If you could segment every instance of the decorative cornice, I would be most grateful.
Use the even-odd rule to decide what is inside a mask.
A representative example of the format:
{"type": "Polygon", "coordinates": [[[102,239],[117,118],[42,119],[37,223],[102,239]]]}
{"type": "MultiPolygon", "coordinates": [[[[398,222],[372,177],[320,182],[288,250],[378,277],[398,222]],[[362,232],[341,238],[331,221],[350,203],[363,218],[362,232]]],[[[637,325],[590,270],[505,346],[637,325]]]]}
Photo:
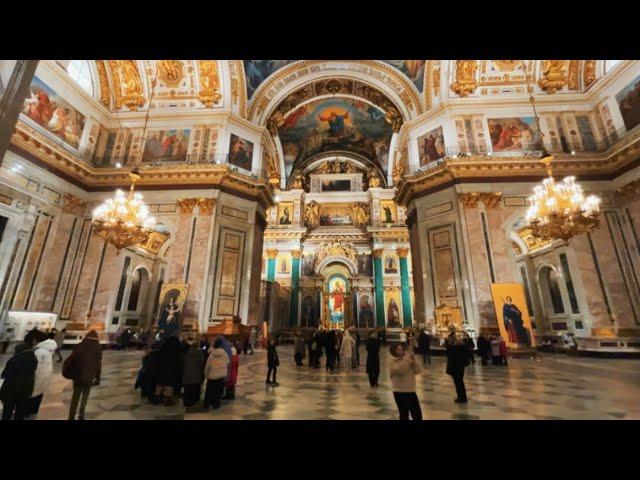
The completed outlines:
{"type": "Polygon", "coordinates": [[[477,193],[473,192],[464,192],[458,194],[458,198],[465,208],[476,208],[479,202],[482,202],[486,208],[496,208],[500,204],[502,197],[502,193],[481,192],[477,193]]]}
{"type": "Polygon", "coordinates": [[[212,198],[201,198],[197,200],[197,204],[201,215],[208,215],[208,216],[212,215],[214,209],[216,204],[216,199],[212,198]]]}

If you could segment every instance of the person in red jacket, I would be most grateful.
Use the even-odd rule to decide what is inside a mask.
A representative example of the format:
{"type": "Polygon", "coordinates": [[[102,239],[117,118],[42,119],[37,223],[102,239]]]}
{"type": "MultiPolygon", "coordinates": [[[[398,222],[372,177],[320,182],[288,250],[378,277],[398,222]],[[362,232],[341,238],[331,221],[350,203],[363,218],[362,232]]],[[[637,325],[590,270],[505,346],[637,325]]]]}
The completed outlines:
{"type": "Polygon", "coordinates": [[[505,366],[508,366],[507,359],[508,350],[506,344],[504,340],[500,335],[498,338],[500,355],[501,359],[501,364],[505,366]]]}
{"type": "Polygon", "coordinates": [[[240,345],[235,341],[231,349],[232,353],[229,375],[226,386],[226,392],[223,398],[226,399],[231,400],[235,398],[235,386],[237,382],[240,357],[239,353],[240,351],[240,345]]]}

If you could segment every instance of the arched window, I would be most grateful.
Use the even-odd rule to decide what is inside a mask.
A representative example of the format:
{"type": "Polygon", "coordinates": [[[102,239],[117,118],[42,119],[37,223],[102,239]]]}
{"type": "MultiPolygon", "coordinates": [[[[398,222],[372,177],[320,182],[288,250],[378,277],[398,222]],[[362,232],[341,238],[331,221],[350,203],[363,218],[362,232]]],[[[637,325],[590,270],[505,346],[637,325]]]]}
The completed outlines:
{"type": "Polygon", "coordinates": [[[88,60],[70,60],[67,66],[67,74],[83,89],[90,95],[93,96],[93,83],[91,75],[90,66],[88,60]]]}
{"type": "Polygon", "coordinates": [[[556,314],[561,314],[565,312],[558,280],[558,275],[555,270],[550,267],[546,266],[540,270],[539,279],[541,283],[543,299],[547,311],[556,314]]]}

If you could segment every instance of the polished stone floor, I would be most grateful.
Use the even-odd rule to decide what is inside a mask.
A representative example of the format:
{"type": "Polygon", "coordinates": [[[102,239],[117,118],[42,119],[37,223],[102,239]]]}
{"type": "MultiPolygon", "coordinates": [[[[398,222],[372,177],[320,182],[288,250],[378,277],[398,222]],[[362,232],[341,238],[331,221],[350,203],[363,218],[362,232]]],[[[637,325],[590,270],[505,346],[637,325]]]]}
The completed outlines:
{"type": "MultiPolygon", "coordinates": [[[[397,413],[388,377],[386,348],[381,350],[382,364],[379,390],[370,390],[364,367],[366,354],[363,348],[360,368],[327,373],[323,368],[319,370],[295,366],[290,345],[279,347],[281,365],[278,371],[279,388],[267,388],[264,383],[266,355],[263,350],[242,358],[235,400],[225,401],[219,410],[206,412],[199,407],[187,413],[180,403],[172,407],[150,405],[140,399],[139,392],[133,389],[142,354],[138,351],[104,351],[102,384],[92,390],[87,409],[87,419],[104,420],[139,420],[292,419],[396,419],[397,413]]],[[[455,392],[450,377],[445,374],[445,358],[434,356],[418,378],[418,393],[425,419],[505,419],[520,420],[543,419],[640,419],[640,360],[602,359],[571,357],[559,354],[544,354],[535,359],[510,359],[508,367],[472,365],[468,367],[465,378],[470,402],[465,405],[455,404],[453,400],[455,392]]],[[[38,419],[66,419],[71,394],[71,383],[60,375],[60,364],[56,364],[54,377],[43,400],[38,419]]],[[[9,355],[0,355],[0,367],[4,366],[9,355]]]]}

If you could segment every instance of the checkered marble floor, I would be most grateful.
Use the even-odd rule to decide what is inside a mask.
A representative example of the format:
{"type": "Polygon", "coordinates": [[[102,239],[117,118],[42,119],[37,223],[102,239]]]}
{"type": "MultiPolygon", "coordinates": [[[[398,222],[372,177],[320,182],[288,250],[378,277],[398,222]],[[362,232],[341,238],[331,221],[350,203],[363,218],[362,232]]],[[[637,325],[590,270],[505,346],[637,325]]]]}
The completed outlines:
{"type": "MultiPolygon", "coordinates": [[[[156,420],[275,419],[323,420],[397,419],[397,412],[390,385],[387,366],[388,349],[381,349],[380,389],[370,390],[364,366],[367,354],[361,348],[361,367],[352,370],[342,368],[332,374],[320,369],[294,366],[292,347],[283,345],[279,349],[281,365],[278,371],[279,388],[265,387],[266,353],[262,350],[242,358],[235,400],[225,401],[218,411],[204,411],[200,405],[186,411],[180,402],[173,407],[149,405],[133,387],[142,356],[140,351],[104,351],[102,384],[92,389],[87,409],[87,420],[156,420]]],[[[640,364],[639,360],[581,358],[555,354],[544,354],[535,359],[510,359],[508,367],[481,366],[479,362],[467,368],[465,379],[470,402],[465,405],[453,403],[455,391],[450,377],[445,374],[445,358],[434,356],[418,378],[418,394],[425,419],[510,419],[515,420],[552,419],[640,419],[640,364]]],[[[71,395],[71,383],[61,376],[58,362],[48,391],[44,396],[38,419],[66,419],[71,395]]],[[[0,368],[4,367],[9,355],[0,355],[0,368]]]]}

